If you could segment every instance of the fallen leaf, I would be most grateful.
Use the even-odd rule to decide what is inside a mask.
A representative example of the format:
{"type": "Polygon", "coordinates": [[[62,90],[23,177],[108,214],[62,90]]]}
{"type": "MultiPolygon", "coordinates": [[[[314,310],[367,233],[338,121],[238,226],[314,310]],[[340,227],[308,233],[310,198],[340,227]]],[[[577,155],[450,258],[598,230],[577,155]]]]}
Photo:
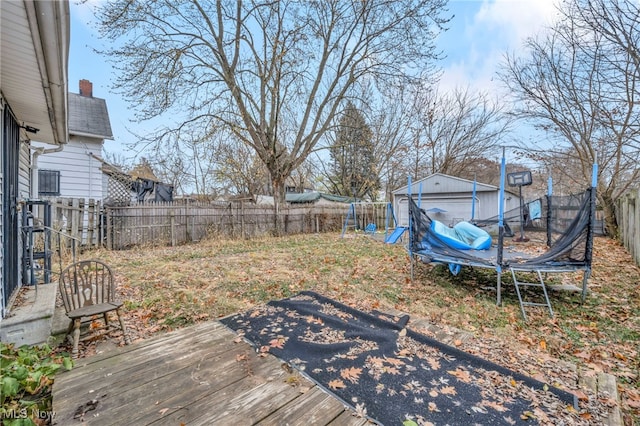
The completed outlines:
{"type": "Polygon", "coordinates": [[[309,315],[305,318],[308,323],[312,324],[323,325],[324,323],[322,319],[320,318],[316,318],[311,315],[309,315]]]}
{"type": "Polygon", "coordinates": [[[283,346],[285,342],[285,339],[283,338],[275,338],[277,339],[273,339],[269,342],[269,346],[273,348],[283,349],[283,346]]]}
{"type": "Polygon", "coordinates": [[[586,394],[580,390],[574,390],[573,393],[580,401],[588,401],[589,398],[587,394],[586,394]]]}
{"type": "Polygon", "coordinates": [[[468,371],[461,368],[457,368],[456,370],[450,371],[452,370],[446,371],[450,374],[453,375],[461,381],[466,383],[470,383],[471,381],[471,377],[468,371]]]}
{"type": "Polygon", "coordinates": [[[501,404],[497,402],[493,401],[482,401],[482,403],[481,403],[483,406],[491,408],[497,411],[502,412],[509,410],[501,404]]]}
{"type": "Polygon", "coordinates": [[[457,393],[457,392],[453,386],[448,386],[440,388],[440,392],[443,394],[448,395],[456,395],[457,393]]]}
{"type": "Polygon", "coordinates": [[[430,357],[426,359],[429,364],[431,369],[434,370],[439,370],[441,367],[441,365],[438,359],[430,357]]]}
{"type": "Polygon", "coordinates": [[[395,366],[400,366],[405,364],[405,362],[399,359],[393,358],[385,358],[386,362],[395,366]]]}
{"type": "Polygon", "coordinates": [[[405,358],[409,358],[411,357],[411,353],[410,351],[406,349],[403,349],[396,354],[398,357],[405,358]]]}
{"type": "Polygon", "coordinates": [[[341,389],[345,388],[346,386],[343,381],[339,379],[337,379],[330,381],[328,384],[329,388],[334,390],[341,389]]]}
{"type": "Polygon", "coordinates": [[[350,367],[350,368],[341,370],[341,376],[342,378],[350,381],[350,382],[355,384],[358,383],[362,370],[361,368],[350,367]]]}
{"type": "Polygon", "coordinates": [[[362,418],[367,416],[367,411],[364,405],[365,404],[357,404],[355,408],[356,416],[362,418]]]}

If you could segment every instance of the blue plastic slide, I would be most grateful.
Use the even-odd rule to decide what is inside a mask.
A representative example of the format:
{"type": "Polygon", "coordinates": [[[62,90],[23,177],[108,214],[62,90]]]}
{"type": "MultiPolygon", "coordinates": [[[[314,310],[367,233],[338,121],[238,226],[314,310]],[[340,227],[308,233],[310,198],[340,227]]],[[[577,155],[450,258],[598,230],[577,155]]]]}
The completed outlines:
{"type": "Polygon", "coordinates": [[[393,244],[397,243],[400,238],[407,229],[406,227],[397,227],[392,234],[391,234],[386,238],[385,243],[389,244],[393,244]]]}

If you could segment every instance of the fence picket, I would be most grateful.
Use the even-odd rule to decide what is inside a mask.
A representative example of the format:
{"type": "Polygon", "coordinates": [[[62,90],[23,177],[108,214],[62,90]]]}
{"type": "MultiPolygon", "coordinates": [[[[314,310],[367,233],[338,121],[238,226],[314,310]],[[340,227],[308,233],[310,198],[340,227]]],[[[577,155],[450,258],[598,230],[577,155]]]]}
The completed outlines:
{"type": "MultiPolygon", "coordinates": [[[[216,202],[209,203],[199,202],[188,204],[181,202],[166,203],[142,204],[124,207],[106,207],[104,212],[106,228],[106,246],[111,249],[121,249],[142,244],[157,244],[176,245],[200,240],[209,236],[216,235],[229,238],[250,238],[273,233],[275,221],[272,207],[244,203],[216,202]]],[[[341,230],[348,205],[311,205],[302,207],[286,207],[281,209],[287,233],[292,234],[310,232],[332,232],[341,230]]]]}
{"type": "MultiPolygon", "coordinates": [[[[256,205],[244,202],[197,202],[189,203],[179,202],[140,204],[122,207],[113,206],[103,207],[98,200],[59,198],[52,201],[53,225],[56,229],[80,242],[80,246],[89,248],[104,245],[108,248],[118,250],[146,244],[159,245],[178,245],[214,236],[229,238],[253,238],[274,233],[275,219],[272,206],[256,205]]],[[[341,230],[350,204],[314,204],[301,206],[286,206],[279,209],[285,234],[336,232],[341,230]]],[[[373,206],[368,212],[358,210],[363,219],[384,223],[384,211],[373,206]]]]}
{"type": "Polygon", "coordinates": [[[620,238],[623,244],[629,251],[637,265],[640,265],[640,189],[635,189],[630,191],[619,199],[616,214],[618,222],[620,238]]]}

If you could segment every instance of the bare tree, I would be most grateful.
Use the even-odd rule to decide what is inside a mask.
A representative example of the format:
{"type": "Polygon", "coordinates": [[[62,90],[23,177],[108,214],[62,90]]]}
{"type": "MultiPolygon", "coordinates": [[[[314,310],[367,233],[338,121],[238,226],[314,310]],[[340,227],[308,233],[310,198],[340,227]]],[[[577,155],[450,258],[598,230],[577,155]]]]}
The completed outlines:
{"type": "Polygon", "coordinates": [[[217,145],[214,150],[217,160],[213,168],[216,183],[222,188],[225,195],[242,195],[255,201],[258,195],[269,195],[273,193],[270,188],[269,175],[268,171],[265,166],[251,149],[240,141],[233,137],[224,142],[217,145]]]}
{"type": "Polygon", "coordinates": [[[316,177],[314,164],[310,161],[309,157],[303,164],[293,171],[290,177],[291,186],[294,187],[296,192],[301,193],[308,189],[315,189],[315,181],[316,177]]]}
{"type": "Polygon", "coordinates": [[[525,46],[529,55],[523,58],[508,56],[501,77],[515,97],[516,114],[530,121],[548,137],[548,143],[536,144],[530,147],[542,159],[549,159],[551,164],[561,158],[573,157],[581,165],[578,174],[573,168],[561,169],[566,172],[573,171],[573,175],[568,177],[575,181],[590,182],[592,165],[597,160],[599,165],[598,184],[598,200],[603,208],[608,232],[612,235],[617,234],[617,222],[615,216],[615,199],[640,177],[637,159],[639,154],[640,118],[638,107],[640,69],[637,64],[638,22],[638,3],[630,1],[594,1],[569,0],[561,4],[562,19],[543,37],[528,40],[525,46]],[[631,49],[627,43],[635,39],[636,47],[631,49]]]}
{"type": "Polygon", "coordinates": [[[402,167],[403,153],[407,153],[411,138],[412,109],[410,91],[407,86],[392,88],[384,93],[384,96],[371,98],[370,106],[367,113],[373,136],[375,169],[379,173],[378,177],[385,191],[385,199],[390,200],[393,189],[404,184],[407,176],[406,169],[402,167]]]}
{"type": "Polygon", "coordinates": [[[171,154],[170,150],[163,150],[162,152],[156,151],[153,156],[147,160],[152,164],[157,178],[163,182],[173,186],[175,194],[189,194],[193,192],[187,170],[187,166],[185,163],[185,158],[178,152],[171,154]]]}
{"type": "Polygon", "coordinates": [[[415,74],[414,69],[432,69],[438,56],[434,46],[434,37],[446,21],[440,16],[445,10],[446,0],[307,1],[285,0],[225,1],[173,0],[145,1],[121,0],[99,4],[96,15],[102,36],[114,43],[105,52],[120,72],[115,86],[139,111],[139,119],[148,119],[172,111],[178,122],[173,131],[178,132],[185,123],[199,123],[203,132],[222,123],[257,154],[268,170],[275,194],[275,211],[284,200],[284,181],[308,156],[320,141],[351,88],[367,78],[374,79],[380,84],[396,83],[415,74]]]}
{"type": "Polygon", "coordinates": [[[406,173],[418,179],[434,173],[442,173],[460,177],[472,175],[478,163],[497,154],[495,149],[511,136],[510,132],[512,119],[504,110],[497,100],[491,100],[485,92],[472,93],[467,89],[458,88],[449,93],[441,93],[427,86],[418,87],[411,100],[412,118],[409,127],[411,134],[405,147],[399,150],[406,173]]]}
{"type": "Polygon", "coordinates": [[[108,163],[112,165],[117,167],[123,171],[125,171],[133,167],[133,161],[125,156],[123,153],[117,152],[112,152],[105,150],[103,152],[103,159],[108,163]]]}
{"type": "Polygon", "coordinates": [[[153,164],[157,174],[163,181],[174,186],[176,193],[185,194],[196,194],[201,197],[214,198],[218,193],[213,176],[212,170],[218,158],[210,146],[217,144],[216,139],[223,136],[217,131],[205,136],[194,130],[184,128],[181,133],[179,138],[175,135],[168,135],[163,139],[163,143],[157,144],[149,161],[153,164]]]}

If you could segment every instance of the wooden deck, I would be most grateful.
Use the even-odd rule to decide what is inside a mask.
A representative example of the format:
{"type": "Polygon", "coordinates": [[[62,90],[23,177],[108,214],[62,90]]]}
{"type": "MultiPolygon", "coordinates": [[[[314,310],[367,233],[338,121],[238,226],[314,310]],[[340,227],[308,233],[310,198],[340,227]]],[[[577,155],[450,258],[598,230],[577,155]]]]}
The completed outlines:
{"type": "Polygon", "coordinates": [[[56,376],[53,391],[54,424],[64,426],[78,424],[101,425],[212,425],[216,424],[267,425],[365,425],[368,421],[357,417],[339,401],[271,355],[262,358],[244,341],[235,344],[236,335],[218,322],[207,322],[78,361],[72,370],[56,376]]]}

